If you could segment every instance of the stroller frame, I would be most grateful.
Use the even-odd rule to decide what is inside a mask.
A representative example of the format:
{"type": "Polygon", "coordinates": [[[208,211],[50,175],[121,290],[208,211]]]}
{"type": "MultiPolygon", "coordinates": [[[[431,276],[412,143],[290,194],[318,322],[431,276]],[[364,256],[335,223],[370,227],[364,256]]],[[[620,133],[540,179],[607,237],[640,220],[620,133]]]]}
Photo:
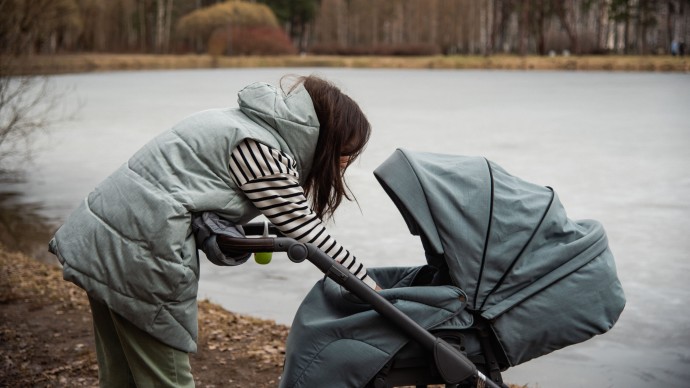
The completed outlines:
{"type": "MultiPolygon", "coordinates": [[[[466,341],[470,336],[479,340],[482,353],[478,355],[470,355],[466,356],[488,380],[492,381],[504,388],[501,372],[501,365],[506,365],[508,361],[497,357],[493,347],[497,341],[487,323],[482,318],[475,315],[475,323],[471,327],[461,331],[455,330],[446,330],[432,331],[432,334],[452,345],[455,349],[464,352],[467,345],[466,341]]],[[[433,364],[424,356],[422,349],[417,349],[415,358],[395,357],[378,372],[366,388],[389,388],[403,386],[427,387],[429,385],[446,383],[433,364]]],[[[445,384],[449,388],[472,388],[474,382],[469,380],[458,384],[445,384]]],[[[413,343],[407,346],[420,346],[413,343]]]]}
{"type": "MultiPolygon", "coordinates": [[[[248,238],[234,237],[219,235],[216,242],[222,251],[265,252],[286,252],[291,262],[300,263],[307,259],[328,277],[368,304],[380,314],[433,355],[434,364],[443,382],[450,386],[469,383],[478,387],[501,388],[507,387],[500,381],[500,371],[498,375],[498,382],[486,377],[469,358],[454,346],[439,336],[435,335],[423,328],[355,276],[346,268],[331,258],[313,244],[305,244],[284,236],[272,226],[270,231],[277,237],[265,237],[264,231],[266,223],[251,223],[243,227],[248,236],[263,236],[248,238]]],[[[494,377],[498,368],[495,360],[487,360],[491,373],[494,377]]],[[[405,379],[404,373],[395,375],[392,380],[405,379]]]]}

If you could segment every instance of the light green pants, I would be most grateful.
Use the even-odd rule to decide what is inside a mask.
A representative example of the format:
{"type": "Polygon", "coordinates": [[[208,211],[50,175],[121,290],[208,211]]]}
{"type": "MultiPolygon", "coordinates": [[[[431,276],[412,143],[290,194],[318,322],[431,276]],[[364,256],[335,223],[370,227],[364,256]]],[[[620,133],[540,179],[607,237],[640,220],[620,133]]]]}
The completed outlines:
{"type": "Polygon", "coordinates": [[[192,376],[189,355],[185,352],[173,348],[161,342],[135,326],[111,310],[105,305],[89,297],[93,318],[97,356],[99,367],[99,387],[194,387],[194,381],[192,376]]]}

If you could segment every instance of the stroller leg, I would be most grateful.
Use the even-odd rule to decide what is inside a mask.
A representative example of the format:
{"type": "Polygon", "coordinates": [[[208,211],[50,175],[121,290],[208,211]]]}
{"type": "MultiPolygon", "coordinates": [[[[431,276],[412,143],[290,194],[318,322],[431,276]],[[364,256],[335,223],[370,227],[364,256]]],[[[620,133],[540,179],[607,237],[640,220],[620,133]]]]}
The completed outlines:
{"type": "Polygon", "coordinates": [[[484,326],[482,326],[479,331],[479,337],[482,349],[485,355],[487,372],[488,372],[488,377],[496,383],[500,387],[507,387],[503,383],[499,365],[498,364],[495,354],[491,345],[489,337],[488,328],[484,326]]]}

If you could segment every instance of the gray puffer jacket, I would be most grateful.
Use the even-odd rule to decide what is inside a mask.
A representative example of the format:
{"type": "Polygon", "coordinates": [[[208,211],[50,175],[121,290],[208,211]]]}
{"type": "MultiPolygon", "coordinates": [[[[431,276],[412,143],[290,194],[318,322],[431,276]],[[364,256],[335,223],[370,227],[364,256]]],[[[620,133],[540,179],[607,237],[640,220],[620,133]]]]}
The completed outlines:
{"type": "Polygon", "coordinates": [[[318,137],[319,124],[310,96],[302,85],[287,95],[269,84],[256,83],[239,92],[239,109],[219,109],[200,112],[185,119],[170,130],[154,138],[96,188],[69,217],[50,242],[50,250],[58,257],[64,268],[64,278],[85,289],[90,296],[105,303],[113,310],[166,344],[187,352],[196,352],[197,326],[197,294],[199,275],[199,262],[191,226],[191,216],[194,212],[213,211],[236,223],[245,223],[260,214],[233,181],[228,166],[231,152],[240,141],[251,138],[287,153],[296,160],[299,174],[302,179],[309,173],[318,137]]]}

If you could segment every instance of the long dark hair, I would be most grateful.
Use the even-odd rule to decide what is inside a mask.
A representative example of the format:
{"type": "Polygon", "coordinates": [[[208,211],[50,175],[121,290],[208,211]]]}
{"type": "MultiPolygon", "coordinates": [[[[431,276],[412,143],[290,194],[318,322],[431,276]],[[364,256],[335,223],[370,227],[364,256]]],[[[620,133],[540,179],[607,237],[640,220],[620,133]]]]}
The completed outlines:
{"type": "Polygon", "coordinates": [[[363,151],[370,137],[371,126],[358,104],[329,81],[312,75],[298,78],[297,84],[301,83],[310,95],[320,124],[318,140],[311,170],[308,175],[304,187],[305,193],[311,200],[313,211],[322,219],[331,217],[344,198],[352,200],[351,193],[344,179],[344,173],[346,169],[363,151]],[[345,168],[341,168],[341,157],[349,157],[345,168]]]}

